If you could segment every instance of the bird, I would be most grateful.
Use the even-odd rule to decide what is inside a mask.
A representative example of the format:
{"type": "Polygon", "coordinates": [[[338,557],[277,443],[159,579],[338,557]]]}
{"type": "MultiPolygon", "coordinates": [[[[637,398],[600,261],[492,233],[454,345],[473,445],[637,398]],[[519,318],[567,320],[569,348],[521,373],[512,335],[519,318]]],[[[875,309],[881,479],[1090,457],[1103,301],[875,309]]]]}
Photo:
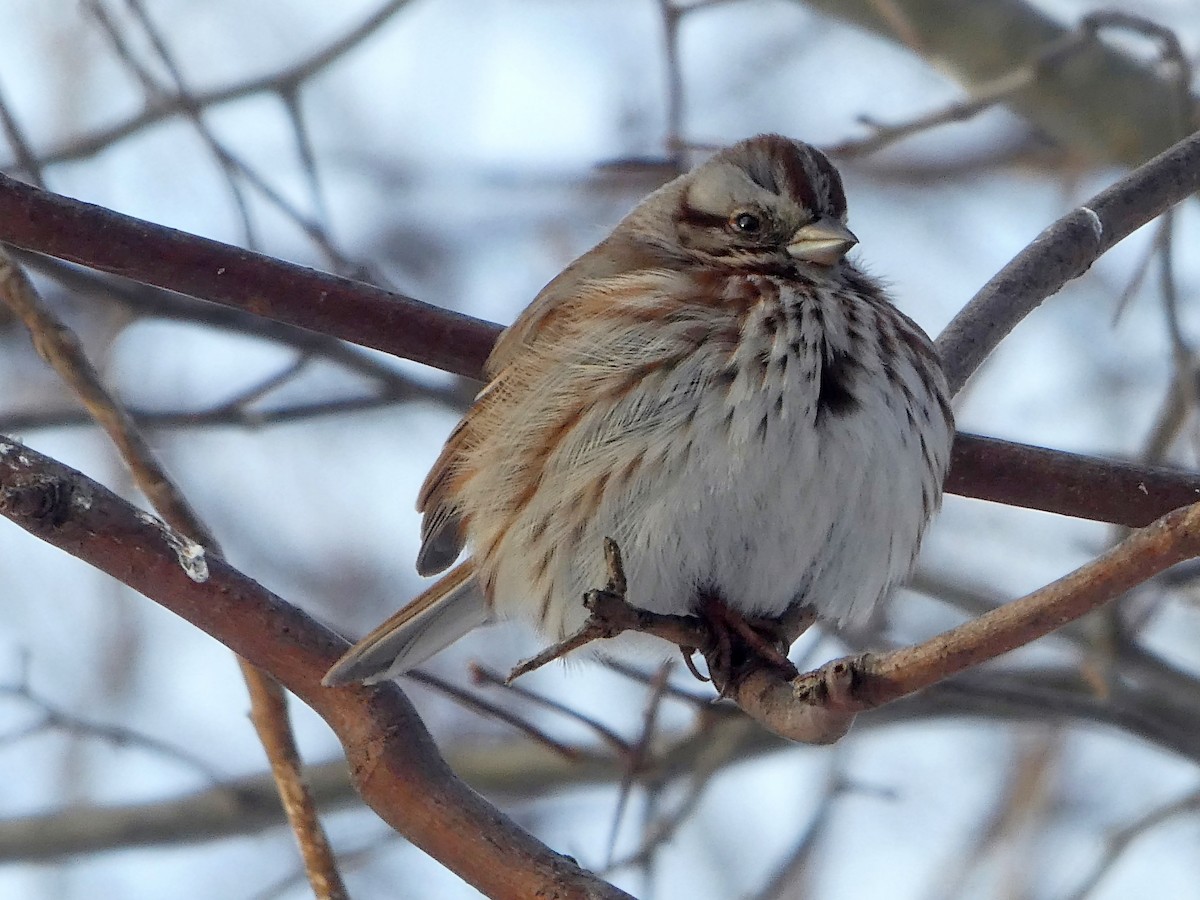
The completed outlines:
{"type": "Polygon", "coordinates": [[[835,626],[862,621],[909,575],[929,523],[940,504],[954,430],[949,394],[936,349],[921,327],[896,307],[879,281],[845,256],[859,241],[847,226],[847,200],[839,171],[817,147],[779,134],[761,134],[727,147],[644,198],[600,243],[564,268],[501,335],[485,364],[486,384],[451,434],[419,492],[417,507],[423,516],[417,571],[442,577],[352,647],[323,678],[327,686],[391,679],[417,666],[467,633],[497,619],[524,618],[551,640],[561,640],[588,621],[583,594],[606,582],[604,539],[611,536],[623,554],[629,603],[650,612],[770,621],[802,607],[835,626]]]}

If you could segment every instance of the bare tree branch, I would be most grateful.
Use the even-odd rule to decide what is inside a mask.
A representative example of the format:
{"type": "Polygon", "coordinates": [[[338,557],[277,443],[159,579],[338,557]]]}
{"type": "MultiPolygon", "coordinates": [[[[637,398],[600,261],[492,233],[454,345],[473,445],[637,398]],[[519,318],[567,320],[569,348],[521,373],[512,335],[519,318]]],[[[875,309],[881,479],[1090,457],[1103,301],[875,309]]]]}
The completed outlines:
{"type": "Polygon", "coordinates": [[[464,785],[446,765],[414,709],[395,683],[327,689],[319,681],[348,644],[211,553],[205,556],[205,578],[183,560],[161,525],[84,475],[12,441],[0,442],[0,513],[31,533],[102,570],[178,614],[275,678],[323,717],[343,743],[360,794],[381,818],[411,841],[489,896],[517,900],[539,895],[573,898],[615,898],[628,896],[580,868],[575,862],[550,850],[464,785]]]}
{"type": "MultiPolygon", "coordinates": [[[[340,60],[374,34],[411,0],[389,0],[361,23],[325,47],[284,70],[217,89],[190,95],[160,97],[139,113],[121,122],[72,141],[60,147],[39,153],[37,159],[42,167],[87,158],[126,138],[139,133],[160,122],[198,110],[242,99],[263,93],[278,93],[284,96],[294,95],[300,86],[340,60]]],[[[31,175],[24,160],[20,158],[14,163],[0,163],[0,169],[21,171],[31,175]]]]}
{"type": "MultiPolygon", "coordinates": [[[[216,539],[166,472],[132,418],[104,386],[72,331],[42,304],[30,280],[0,246],[0,299],[24,322],[40,355],[55,369],[113,441],[138,486],[170,528],[177,529],[176,548],[181,560],[194,567],[189,573],[193,578],[207,577],[203,564],[205,549],[220,553],[216,539]]],[[[348,896],[338,870],[337,863],[304,781],[300,756],[291,727],[284,691],[269,673],[239,659],[250,698],[252,720],[269,761],[315,893],[323,900],[342,900],[348,896]]]]}
{"type": "Polygon", "coordinates": [[[1200,475],[1183,470],[1115,461],[1025,445],[959,432],[953,445],[952,462],[945,490],[962,496],[1132,527],[1142,527],[1169,511],[1200,500],[1200,475]]]}
{"type": "Polygon", "coordinates": [[[1082,275],[1099,257],[1132,232],[1200,189],[1200,132],[1195,133],[1143,165],[1043,231],[1040,236],[990,280],[945,328],[937,342],[951,390],[956,394],[996,346],[1026,316],[1069,281],[1082,275]]]}
{"type": "Polygon", "coordinates": [[[793,683],[794,700],[832,704],[848,711],[869,709],[916,691],[1024,645],[1092,611],[1175,564],[1200,555],[1200,502],[1171,512],[1150,525],[1132,532],[1125,540],[1086,565],[1040,589],[922,643],[883,654],[837,660],[793,683]],[[843,682],[845,670],[850,670],[851,690],[826,700],[824,681],[832,675],[843,682]]]}
{"type": "Polygon", "coordinates": [[[100,207],[39,190],[0,174],[0,241],[145,283],[239,309],[386,352],[458,374],[477,377],[500,327],[372,286],[133,218],[100,207]]]}
{"type": "MultiPolygon", "coordinates": [[[[1101,726],[1141,738],[1149,744],[1200,764],[1200,740],[1193,712],[1173,708],[1156,687],[1104,699],[1094,695],[1075,671],[1038,669],[1009,674],[992,669],[989,673],[955,678],[860,717],[854,733],[922,721],[970,719],[981,723],[1002,721],[1101,726]]],[[[112,806],[81,807],[0,821],[0,861],[38,861],[132,846],[169,846],[256,832],[286,823],[270,774],[265,772],[169,799],[112,806]]],[[[539,740],[516,738],[489,743],[449,742],[443,752],[452,770],[476,789],[497,797],[536,798],[571,789],[617,782],[625,769],[619,752],[581,752],[569,760],[539,740]]],[[[672,742],[650,761],[642,777],[658,781],[689,777],[708,759],[714,745],[726,747],[723,765],[734,765],[797,747],[752,724],[731,706],[719,705],[708,708],[709,725],[672,742]]],[[[309,767],[308,776],[315,798],[323,810],[341,809],[361,803],[343,759],[309,767]]]]}

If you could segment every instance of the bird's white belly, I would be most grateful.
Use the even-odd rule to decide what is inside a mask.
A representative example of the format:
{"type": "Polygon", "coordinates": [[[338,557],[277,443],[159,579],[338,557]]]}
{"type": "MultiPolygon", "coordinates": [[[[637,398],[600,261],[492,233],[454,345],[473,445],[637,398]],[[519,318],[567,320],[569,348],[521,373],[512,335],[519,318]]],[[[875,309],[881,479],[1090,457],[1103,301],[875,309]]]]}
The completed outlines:
{"type": "MultiPolygon", "coordinates": [[[[594,516],[574,553],[562,559],[544,628],[561,636],[579,628],[588,616],[581,600],[587,590],[604,586],[603,537],[614,537],[623,551],[631,604],[658,612],[682,614],[693,611],[702,595],[715,595],[746,615],[778,616],[797,600],[811,606],[826,620],[844,621],[867,614],[889,587],[907,575],[923,526],[920,474],[925,466],[915,441],[902,439],[902,425],[885,405],[869,403],[844,418],[816,423],[809,404],[787,405],[759,434],[761,400],[749,396],[727,428],[728,407],[706,398],[693,421],[689,451],[679,451],[684,442],[650,455],[661,463],[644,466],[628,490],[612,492],[594,516]]],[[[511,589],[500,594],[522,598],[521,573],[514,569],[511,589]]],[[[530,605],[517,602],[513,610],[521,614],[530,605]]]]}
{"type": "Polygon", "coordinates": [[[627,524],[625,551],[631,603],[661,612],[690,612],[702,592],[712,592],[747,615],[778,616],[800,598],[827,619],[843,620],[868,611],[892,582],[906,575],[919,535],[921,511],[920,481],[911,475],[922,467],[895,438],[897,424],[884,409],[865,410],[816,430],[811,422],[771,421],[764,439],[727,440],[715,425],[687,457],[684,470],[651,496],[627,524]]]}

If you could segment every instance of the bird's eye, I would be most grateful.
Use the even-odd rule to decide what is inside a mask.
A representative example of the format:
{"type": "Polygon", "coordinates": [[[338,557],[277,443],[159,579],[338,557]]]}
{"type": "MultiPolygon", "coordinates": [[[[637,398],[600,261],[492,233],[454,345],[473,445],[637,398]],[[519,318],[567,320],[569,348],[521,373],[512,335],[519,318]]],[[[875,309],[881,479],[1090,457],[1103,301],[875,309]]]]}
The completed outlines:
{"type": "Polygon", "coordinates": [[[742,234],[753,235],[758,233],[762,227],[762,221],[760,217],[750,212],[743,211],[734,214],[730,220],[730,224],[734,230],[742,234]]]}

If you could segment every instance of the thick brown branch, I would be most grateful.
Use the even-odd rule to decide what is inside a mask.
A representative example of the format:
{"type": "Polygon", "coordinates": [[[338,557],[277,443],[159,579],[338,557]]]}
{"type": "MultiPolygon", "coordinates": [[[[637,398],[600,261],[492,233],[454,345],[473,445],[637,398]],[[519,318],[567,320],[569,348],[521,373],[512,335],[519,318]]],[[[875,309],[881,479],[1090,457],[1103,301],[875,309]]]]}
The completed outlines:
{"type": "Polygon", "coordinates": [[[274,677],[322,716],[344,744],[359,791],[371,807],[400,833],[490,897],[523,898],[540,895],[564,898],[615,898],[628,896],[547,848],[460,782],[445,764],[412,706],[395,684],[330,690],[320,686],[320,677],[347,647],[345,642],[214,555],[207,556],[207,577],[196,581],[194,569],[189,573],[157,524],[96,482],[11,440],[0,442],[0,513],[38,537],[91,564],[170,609],[274,677]]]}
{"type": "Polygon", "coordinates": [[[236,308],[383,351],[458,374],[479,377],[484,360],[500,330],[499,326],[426,304],[403,295],[120,214],[107,209],[40,190],[0,174],[0,241],[145,283],[236,308]]]}
{"type": "MultiPolygon", "coordinates": [[[[39,353],[64,380],[117,447],[137,485],[168,524],[181,534],[162,533],[172,541],[180,560],[193,567],[189,573],[194,579],[203,577],[203,550],[194,539],[213,552],[220,553],[216,540],[162,466],[127,410],[110,394],[71,330],[45,307],[27,276],[0,246],[0,299],[24,322],[39,353]]],[[[315,894],[324,900],[339,900],[348,896],[331,849],[303,777],[302,764],[291,727],[284,690],[269,675],[241,659],[240,664],[251,702],[251,717],[276,779],[280,796],[291,823],[315,894]]]]}
{"type": "Polygon", "coordinates": [[[1143,527],[1171,510],[1200,500],[1200,474],[1181,470],[1121,462],[1026,445],[960,432],[956,436],[946,490],[958,495],[1132,527],[1143,527]]]}

